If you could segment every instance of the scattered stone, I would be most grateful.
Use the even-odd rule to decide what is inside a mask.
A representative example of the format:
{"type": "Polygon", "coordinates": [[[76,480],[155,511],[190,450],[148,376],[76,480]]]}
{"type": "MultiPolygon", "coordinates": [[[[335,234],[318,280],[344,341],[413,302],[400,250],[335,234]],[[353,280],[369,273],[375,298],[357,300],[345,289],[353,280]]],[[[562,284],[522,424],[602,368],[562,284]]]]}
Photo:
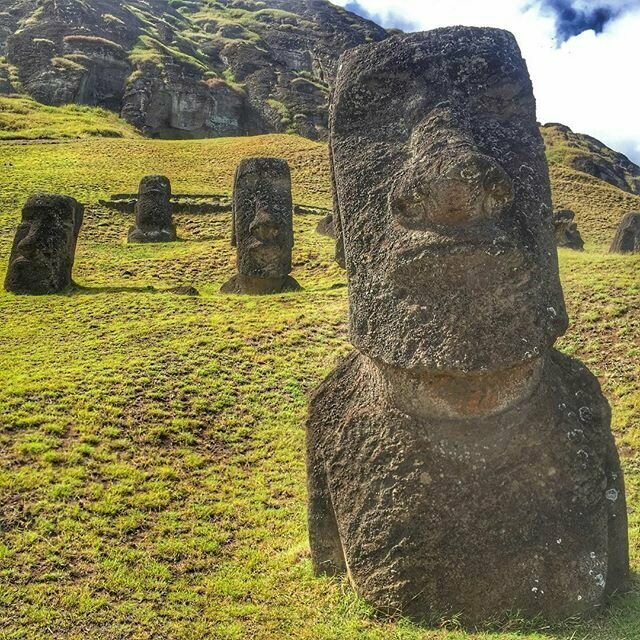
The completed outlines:
{"type": "Polygon", "coordinates": [[[610,252],[615,253],[640,253],[640,212],[632,212],[624,215],[619,225],[610,248],[610,252]]]}
{"type": "Polygon", "coordinates": [[[293,227],[290,169],[286,161],[275,158],[250,158],[242,161],[236,172],[234,187],[234,200],[232,230],[232,245],[237,247],[237,274],[220,288],[223,293],[263,294],[297,290],[301,287],[290,275],[292,268],[293,227]]]}
{"type": "Polygon", "coordinates": [[[554,211],[554,222],[556,243],[558,247],[562,247],[582,251],[584,248],[584,242],[575,222],[575,213],[569,209],[558,209],[554,211]]]}
{"type": "Polygon", "coordinates": [[[140,184],[138,199],[135,208],[136,219],[135,226],[130,229],[128,237],[129,243],[148,243],[169,242],[177,240],[176,227],[173,221],[173,214],[171,202],[171,187],[169,179],[163,176],[154,175],[143,178],[140,184]]]}
{"type": "Polygon", "coordinates": [[[19,294],[49,294],[61,292],[72,284],[72,273],[78,236],[83,221],[84,207],[71,197],[49,194],[37,194],[28,199],[22,211],[22,221],[17,230],[10,257],[5,283],[5,290],[19,294]]]}
{"type": "Polygon", "coordinates": [[[623,477],[610,427],[610,410],[595,377],[579,362],[557,352],[552,346],[568,325],[560,283],[551,216],[550,188],[543,143],[536,122],[534,97],[526,66],[513,36],[502,30],[456,27],[397,37],[380,44],[366,45],[344,55],[335,88],[330,139],[341,235],[344,241],[349,290],[351,340],[356,347],[313,395],[307,429],[310,544],[316,574],[347,574],[358,593],[380,611],[426,621],[459,614],[466,625],[496,620],[511,611],[556,620],[598,611],[608,595],[626,589],[629,581],[627,526],[623,477]]]}
{"type": "Polygon", "coordinates": [[[180,285],[166,290],[168,293],[172,293],[178,295],[189,296],[193,296],[195,297],[200,295],[199,291],[195,287],[191,286],[184,285],[180,285]]]}
{"type": "Polygon", "coordinates": [[[336,237],[333,218],[333,214],[327,214],[318,224],[316,228],[316,232],[321,235],[335,239],[336,237]]]}

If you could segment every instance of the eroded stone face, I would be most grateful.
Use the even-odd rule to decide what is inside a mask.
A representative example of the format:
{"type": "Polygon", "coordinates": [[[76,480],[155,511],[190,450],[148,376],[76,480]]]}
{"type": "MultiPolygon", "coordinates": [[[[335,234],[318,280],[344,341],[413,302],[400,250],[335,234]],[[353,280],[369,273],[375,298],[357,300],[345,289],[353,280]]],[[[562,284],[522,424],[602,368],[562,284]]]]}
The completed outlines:
{"type": "Polygon", "coordinates": [[[140,184],[138,198],[135,209],[136,219],[135,226],[130,229],[128,240],[133,243],[162,242],[173,241],[177,239],[176,228],[173,222],[173,213],[171,201],[171,187],[169,179],[164,176],[154,175],[143,178],[140,184]]]}
{"type": "Polygon", "coordinates": [[[14,241],[5,282],[5,290],[21,294],[49,294],[62,291],[72,283],[72,272],[78,235],[83,221],[84,207],[71,197],[48,194],[39,194],[28,198],[22,212],[22,221],[18,228],[14,241]]]}
{"type": "Polygon", "coordinates": [[[566,209],[559,209],[554,211],[554,223],[556,243],[558,247],[562,247],[577,250],[584,250],[584,242],[581,237],[581,235],[575,222],[575,214],[572,210],[566,209]]]}
{"type": "Polygon", "coordinates": [[[615,235],[614,239],[610,248],[610,252],[617,253],[640,253],[640,212],[632,212],[623,216],[615,235]]]}
{"type": "Polygon", "coordinates": [[[266,293],[290,289],[295,281],[289,277],[292,267],[293,229],[291,183],[290,169],[286,161],[275,158],[248,158],[241,162],[236,172],[233,201],[233,231],[232,244],[237,247],[237,265],[238,275],[223,287],[224,292],[266,293]]]}
{"type": "Polygon", "coordinates": [[[349,279],[352,341],[360,351],[390,364],[417,370],[468,371],[504,368],[535,357],[565,331],[567,323],[555,256],[548,170],[535,114],[535,103],[527,70],[513,36],[506,32],[450,29],[398,38],[345,55],[336,85],[332,115],[331,147],[339,213],[349,279]]]}

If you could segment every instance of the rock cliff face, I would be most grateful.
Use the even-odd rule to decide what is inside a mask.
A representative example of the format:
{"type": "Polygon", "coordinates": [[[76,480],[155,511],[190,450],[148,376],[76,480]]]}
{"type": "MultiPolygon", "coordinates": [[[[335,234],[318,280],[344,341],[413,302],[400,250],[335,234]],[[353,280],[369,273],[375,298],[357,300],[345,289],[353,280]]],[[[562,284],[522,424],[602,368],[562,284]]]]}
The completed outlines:
{"type": "Polygon", "coordinates": [[[323,0],[90,0],[11,0],[0,12],[0,62],[0,93],[22,90],[45,104],[58,105],[72,102],[106,107],[118,112],[147,135],[170,137],[209,137],[274,132],[296,132],[313,139],[326,138],[328,90],[335,76],[338,58],[343,51],[363,43],[387,38],[386,30],[323,0]]]}
{"type": "Polygon", "coordinates": [[[556,123],[543,125],[542,130],[550,162],[556,162],[595,177],[632,194],[640,195],[640,168],[625,156],[611,149],[596,139],[588,135],[575,133],[567,126],[556,123]]]}

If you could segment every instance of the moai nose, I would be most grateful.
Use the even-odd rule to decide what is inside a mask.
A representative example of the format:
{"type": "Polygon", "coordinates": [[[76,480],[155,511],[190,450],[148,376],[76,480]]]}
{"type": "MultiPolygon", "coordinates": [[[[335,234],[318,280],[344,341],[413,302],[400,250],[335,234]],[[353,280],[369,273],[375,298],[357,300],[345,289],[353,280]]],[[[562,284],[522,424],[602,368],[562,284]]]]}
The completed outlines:
{"type": "Polygon", "coordinates": [[[26,236],[18,243],[18,248],[25,257],[31,257],[38,244],[38,238],[40,231],[40,226],[32,223],[26,236]]]}
{"type": "Polygon", "coordinates": [[[254,218],[249,227],[251,235],[264,242],[274,241],[277,237],[279,232],[279,226],[272,216],[265,209],[258,209],[254,218]]]}
{"type": "Polygon", "coordinates": [[[437,224],[455,226],[461,226],[485,219],[492,219],[501,216],[512,203],[514,196],[512,181],[501,166],[491,158],[482,154],[473,152],[465,152],[438,173],[420,168],[415,172],[408,188],[396,204],[400,218],[400,222],[410,227],[418,227],[422,224],[437,224]]]}

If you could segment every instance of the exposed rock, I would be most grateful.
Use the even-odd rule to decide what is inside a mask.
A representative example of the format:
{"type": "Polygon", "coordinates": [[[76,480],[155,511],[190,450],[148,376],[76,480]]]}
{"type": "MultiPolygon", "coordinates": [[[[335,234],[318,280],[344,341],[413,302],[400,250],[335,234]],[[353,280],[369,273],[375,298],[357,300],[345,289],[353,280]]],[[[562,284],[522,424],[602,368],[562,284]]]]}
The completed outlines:
{"type": "Polygon", "coordinates": [[[300,289],[299,284],[289,275],[292,268],[293,226],[290,170],[287,161],[275,158],[249,158],[242,161],[238,167],[235,178],[233,200],[232,245],[237,247],[237,274],[221,287],[223,293],[265,294],[300,289]]]}
{"type": "Polygon", "coordinates": [[[344,54],[333,101],[330,140],[339,221],[348,272],[351,340],[358,351],[346,359],[312,397],[307,434],[310,543],[316,573],[347,573],[357,592],[378,610],[422,621],[459,615],[465,624],[495,621],[512,612],[555,620],[597,612],[610,593],[627,588],[629,576],[624,482],[610,427],[610,410],[595,378],[582,364],[555,351],[552,344],[568,327],[554,243],[548,173],[528,72],[512,34],[500,30],[457,27],[395,38],[344,54]]]}
{"type": "Polygon", "coordinates": [[[567,126],[556,123],[550,123],[542,126],[542,132],[552,160],[557,150],[562,152],[562,163],[582,172],[586,173],[628,192],[640,195],[640,168],[625,156],[611,149],[598,140],[588,135],[575,133],[567,126]]]}
{"type": "Polygon", "coordinates": [[[22,212],[22,221],[17,230],[12,249],[5,284],[6,291],[21,294],[49,294],[61,292],[72,284],[72,273],[78,236],[83,221],[84,207],[71,197],[48,194],[39,194],[28,198],[22,212]]]}
{"type": "Polygon", "coordinates": [[[584,250],[584,242],[575,222],[575,214],[572,210],[566,209],[558,209],[554,211],[554,221],[556,244],[557,246],[577,250],[584,250]]]}
{"type": "MultiPolygon", "coordinates": [[[[56,105],[72,102],[103,106],[119,112],[148,136],[179,137],[208,137],[292,131],[311,138],[326,138],[329,85],[334,80],[339,54],[350,47],[388,36],[384,29],[323,0],[226,0],[222,3],[188,2],[178,4],[167,0],[93,0],[11,0],[7,11],[0,13],[0,51],[6,48],[9,62],[16,66],[26,91],[42,103],[56,105]]],[[[0,83],[2,90],[11,89],[6,83],[0,83]]]]}
{"type": "Polygon", "coordinates": [[[171,185],[169,179],[164,176],[153,175],[143,178],[140,184],[138,198],[135,208],[135,225],[129,230],[128,239],[129,243],[146,243],[169,242],[177,240],[176,226],[173,222],[173,211],[171,201],[171,185]]]}
{"type": "Polygon", "coordinates": [[[640,253],[640,212],[632,212],[625,215],[622,219],[617,230],[610,248],[610,252],[615,253],[640,253]]]}
{"type": "Polygon", "coordinates": [[[178,295],[196,297],[200,295],[199,291],[195,287],[186,285],[181,285],[166,290],[168,293],[172,293],[178,295]]]}

